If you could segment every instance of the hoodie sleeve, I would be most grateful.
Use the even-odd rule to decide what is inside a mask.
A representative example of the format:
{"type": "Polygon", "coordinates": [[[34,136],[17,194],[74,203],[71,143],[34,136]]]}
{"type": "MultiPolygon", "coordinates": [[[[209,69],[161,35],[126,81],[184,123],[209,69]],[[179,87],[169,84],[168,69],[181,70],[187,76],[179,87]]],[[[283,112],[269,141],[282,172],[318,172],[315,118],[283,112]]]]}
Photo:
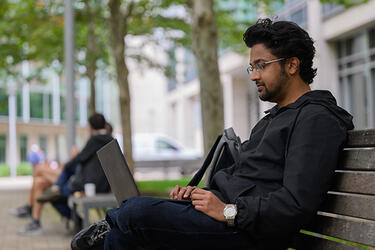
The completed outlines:
{"type": "Polygon", "coordinates": [[[280,189],[263,196],[253,197],[239,197],[236,202],[238,208],[237,223],[238,228],[245,230],[255,236],[285,236],[295,231],[308,222],[315,213],[323,200],[329,188],[330,183],[338,162],[338,158],[346,140],[346,129],[341,126],[339,121],[326,109],[313,113],[307,109],[303,109],[295,125],[294,130],[290,136],[288,151],[285,161],[283,180],[283,185],[280,189]]]}
{"type": "Polygon", "coordinates": [[[74,157],[66,163],[64,168],[68,169],[74,166],[79,163],[81,163],[86,161],[95,153],[96,153],[98,147],[96,142],[95,144],[95,139],[91,136],[82,150],[74,157]]]}

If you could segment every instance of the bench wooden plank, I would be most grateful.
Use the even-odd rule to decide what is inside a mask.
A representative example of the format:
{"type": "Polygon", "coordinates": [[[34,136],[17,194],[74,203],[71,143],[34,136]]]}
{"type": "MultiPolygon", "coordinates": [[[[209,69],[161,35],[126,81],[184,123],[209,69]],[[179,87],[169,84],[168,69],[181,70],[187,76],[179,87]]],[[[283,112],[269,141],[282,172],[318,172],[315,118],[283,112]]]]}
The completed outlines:
{"type": "Polygon", "coordinates": [[[352,193],[364,194],[375,195],[375,172],[371,171],[354,171],[336,170],[335,179],[331,191],[345,192],[352,193]]]}
{"type": "Polygon", "coordinates": [[[351,217],[325,213],[320,213],[317,217],[314,222],[314,224],[311,228],[307,228],[307,230],[326,235],[362,244],[369,245],[375,247],[375,220],[367,220],[351,217]]]}
{"type": "Polygon", "coordinates": [[[320,238],[324,236],[313,236],[307,235],[303,233],[299,233],[296,238],[294,243],[291,247],[294,249],[299,250],[315,250],[319,249],[330,250],[358,250],[358,247],[337,242],[322,238],[320,238]]]}
{"type": "Polygon", "coordinates": [[[348,131],[348,137],[347,146],[350,147],[375,147],[375,129],[372,129],[368,130],[362,130],[348,131]]]}
{"type": "Polygon", "coordinates": [[[344,150],[344,151],[342,155],[342,159],[341,159],[339,164],[339,168],[345,170],[374,170],[375,172],[375,148],[371,148],[373,149],[364,149],[344,150]]]}
{"type": "MultiPolygon", "coordinates": [[[[98,208],[117,207],[118,205],[116,200],[113,194],[111,193],[107,193],[109,194],[98,194],[92,197],[78,197],[70,196],[68,200],[68,204],[72,209],[72,217],[76,219],[74,221],[78,222],[77,217],[79,213],[78,207],[81,207],[83,215],[83,227],[87,227],[90,223],[89,218],[89,210],[92,208],[98,208]]],[[[78,232],[80,229],[80,225],[76,224],[74,230],[78,232]]]]}
{"type": "Polygon", "coordinates": [[[326,200],[322,206],[320,210],[326,212],[334,213],[348,216],[357,217],[365,219],[374,220],[375,222],[375,196],[371,195],[363,195],[346,193],[334,192],[329,192],[328,196],[326,200]]]}

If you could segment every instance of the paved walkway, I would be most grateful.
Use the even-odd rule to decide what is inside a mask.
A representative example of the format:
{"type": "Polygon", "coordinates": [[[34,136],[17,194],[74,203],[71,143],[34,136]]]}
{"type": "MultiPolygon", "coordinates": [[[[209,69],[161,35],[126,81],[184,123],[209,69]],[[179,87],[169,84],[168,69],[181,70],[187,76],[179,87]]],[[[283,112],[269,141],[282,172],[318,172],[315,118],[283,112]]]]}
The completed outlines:
{"type": "Polygon", "coordinates": [[[8,210],[23,205],[27,201],[28,193],[28,189],[31,184],[31,177],[17,177],[15,178],[0,178],[0,249],[13,250],[22,250],[26,249],[31,250],[66,250],[70,249],[70,241],[72,237],[65,228],[65,223],[61,221],[61,217],[57,213],[48,203],[43,211],[41,220],[44,234],[36,236],[21,236],[17,234],[17,229],[29,222],[29,219],[19,219],[8,215],[8,210]]]}

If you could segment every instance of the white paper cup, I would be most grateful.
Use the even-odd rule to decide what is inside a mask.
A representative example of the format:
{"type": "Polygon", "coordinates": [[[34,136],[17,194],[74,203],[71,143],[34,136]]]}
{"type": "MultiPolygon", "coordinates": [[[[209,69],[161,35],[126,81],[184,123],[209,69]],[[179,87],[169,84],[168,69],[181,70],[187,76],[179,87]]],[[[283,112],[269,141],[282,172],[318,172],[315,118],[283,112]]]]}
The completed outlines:
{"type": "Polygon", "coordinates": [[[96,192],[96,187],[94,183],[88,183],[84,185],[84,188],[85,194],[88,198],[89,197],[95,196],[96,192]]]}

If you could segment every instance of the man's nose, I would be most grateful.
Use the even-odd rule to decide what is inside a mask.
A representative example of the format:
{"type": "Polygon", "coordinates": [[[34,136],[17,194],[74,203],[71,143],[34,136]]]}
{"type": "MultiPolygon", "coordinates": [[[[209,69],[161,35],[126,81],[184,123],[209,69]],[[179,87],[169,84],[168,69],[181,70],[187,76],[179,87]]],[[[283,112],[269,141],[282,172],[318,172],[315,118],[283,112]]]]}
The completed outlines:
{"type": "Polygon", "coordinates": [[[253,70],[251,73],[250,78],[252,81],[255,81],[260,78],[260,74],[257,70],[253,70]]]}

